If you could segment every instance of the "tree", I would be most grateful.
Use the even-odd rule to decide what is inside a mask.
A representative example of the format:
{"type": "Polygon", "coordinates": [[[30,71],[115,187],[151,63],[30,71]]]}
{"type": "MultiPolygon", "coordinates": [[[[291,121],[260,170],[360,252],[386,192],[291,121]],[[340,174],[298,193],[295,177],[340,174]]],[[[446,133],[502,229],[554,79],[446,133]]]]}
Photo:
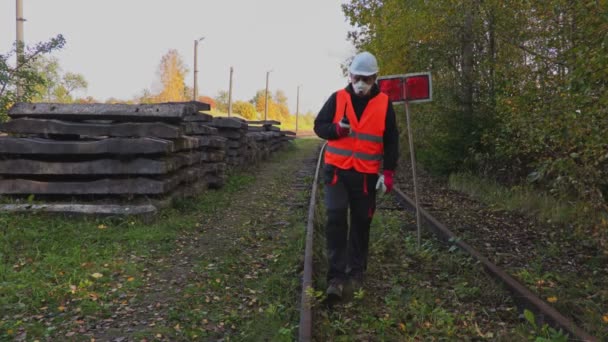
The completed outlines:
{"type": "Polygon", "coordinates": [[[218,111],[223,112],[228,112],[228,101],[229,95],[227,91],[220,90],[222,91],[219,91],[215,98],[216,107],[218,111]]]}
{"type": "Polygon", "coordinates": [[[177,50],[171,49],[163,56],[160,63],[158,72],[161,82],[163,88],[158,96],[158,101],[162,102],[175,101],[184,101],[187,99],[185,81],[185,75],[188,71],[182,59],[177,50]]]}
{"type": "Polygon", "coordinates": [[[279,89],[275,91],[274,99],[276,102],[276,107],[277,114],[276,118],[281,122],[286,123],[291,120],[287,101],[287,97],[283,91],[279,89]]]}
{"type": "Polygon", "coordinates": [[[53,102],[53,97],[54,89],[59,85],[61,76],[60,75],[60,66],[57,58],[53,56],[46,57],[41,56],[33,62],[33,67],[42,77],[44,82],[38,85],[36,89],[37,94],[33,95],[32,101],[37,102],[53,102]]]}
{"type": "Polygon", "coordinates": [[[258,90],[254,96],[250,101],[255,107],[257,112],[263,113],[265,109],[266,93],[266,92],[263,88],[262,90],[258,90]]]}
{"type": "Polygon", "coordinates": [[[236,113],[249,120],[256,120],[257,118],[257,113],[255,107],[250,102],[240,101],[236,101],[233,105],[233,112],[236,113]]]}
{"type": "Polygon", "coordinates": [[[208,96],[204,95],[200,96],[199,96],[197,100],[200,102],[206,103],[210,105],[211,109],[213,109],[217,107],[216,103],[214,99],[208,96]]]}
{"type": "Polygon", "coordinates": [[[146,88],[141,91],[140,95],[136,96],[135,101],[135,102],[143,104],[147,104],[154,103],[155,97],[150,90],[146,88]]]}
{"type": "Polygon", "coordinates": [[[72,97],[72,93],[77,90],[85,89],[88,87],[88,83],[85,79],[83,75],[69,72],[68,72],[63,75],[62,80],[62,86],[65,88],[67,96],[72,97]]]}
{"type": "Polygon", "coordinates": [[[94,98],[90,96],[88,96],[84,98],[78,98],[74,100],[74,103],[85,104],[89,104],[98,103],[99,101],[94,98]]]}
{"type": "Polygon", "coordinates": [[[33,67],[42,77],[44,82],[36,87],[37,94],[33,96],[32,101],[37,102],[55,102],[66,103],[73,102],[73,92],[80,90],[86,90],[88,84],[83,75],[69,72],[62,74],[62,69],[56,57],[52,57],[46,58],[41,56],[33,63],[33,67]]]}
{"type": "Polygon", "coordinates": [[[287,105],[287,97],[283,91],[279,89],[280,90],[276,90],[275,94],[273,97],[277,104],[288,106],[287,105]]]}
{"type": "Polygon", "coordinates": [[[17,52],[17,43],[13,46],[12,50],[7,53],[0,56],[0,120],[6,120],[6,112],[10,106],[16,102],[26,102],[31,100],[33,96],[37,93],[36,89],[39,85],[44,83],[44,79],[33,67],[33,63],[39,56],[51,53],[52,51],[63,48],[65,44],[65,39],[60,34],[46,42],[37,43],[34,47],[28,47],[24,49],[24,53],[19,64],[15,66],[9,65],[9,59],[17,52]],[[23,90],[21,96],[16,95],[18,86],[23,90]]]}
{"type": "MultiPolygon", "coordinates": [[[[608,47],[605,40],[607,31],[605,3],[596,1],[537,0],[517,2],[489,0],[420,1],[385,0],[350,0],[342,8],[354,29],[348,36],[358,49],[371,51],[377,56],[383,75],[428,70],[433,73],[434,101],[416,108],[413,125],[419,160],[428,170],[446,174],[458,170],[467,169],[509,184],[532,182],[558,196],[582,200],[604,213],[608,213],[608,160],[606,139],[608,128],[608,47]]],[[[608,230],[602,233],[608,243],[608,230]]]]}
{"type": "MultiPolygon", "coordinates": [[[[274,97],[269,94],[268,101],[268,108],[267,119],[272,120],[277,120],[281,122],[286,122],[290,120],[290,115],[289,110],[287,104],[287,98],[282,90],[276,90],[274,97]]],[[[251,101],[255,106],[255,110],[263,114],[265,110],[266,98],[266,92],[263,88],[263,90],[258,90],[255,95],[251,101]]]]}

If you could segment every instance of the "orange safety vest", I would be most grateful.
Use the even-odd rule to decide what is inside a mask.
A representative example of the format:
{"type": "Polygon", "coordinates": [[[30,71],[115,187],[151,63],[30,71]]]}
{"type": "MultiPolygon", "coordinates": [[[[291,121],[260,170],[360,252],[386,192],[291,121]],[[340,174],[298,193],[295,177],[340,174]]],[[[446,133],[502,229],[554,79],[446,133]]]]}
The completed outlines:
{"type": "Polygon", "coordinates": [[[336,112],[332,121],[337,124],[345,114],[350,124],[350,136],[328,141],[325,153],[325,162],[342,169],[348,169],[353,168],[357,171],[362,173],[377,174],[380,169],[380,164],[383,157],[383,137],[385,129],[387,108],[389,99],[386,94],[380,93],[369,101],[361,117],[361,122],[357,118],[351,100],[351,95],[344,89],[337,92],[336,101],[336,112]]]}

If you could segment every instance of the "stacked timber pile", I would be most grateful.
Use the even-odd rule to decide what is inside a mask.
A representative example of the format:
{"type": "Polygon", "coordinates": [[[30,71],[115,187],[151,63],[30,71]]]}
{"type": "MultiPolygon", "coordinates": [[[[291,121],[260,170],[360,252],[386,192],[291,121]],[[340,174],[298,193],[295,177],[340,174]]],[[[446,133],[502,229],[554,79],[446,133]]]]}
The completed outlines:
{"type": "Polygon", "coordinates": [[[185,116],[183,121],[180,126],[187,137],[192,138],[205,143],[207,148],[206,163],[211,164],[216,168],[206,174],[207,186],[213,188],[219,188],[223,186],[226,178],[227,161],[228,161],[227,153],[229,140],[221,136],[220,132],[217,128],[213,127],[214,119],[211,115],[203,113],[195,113],[197,114],[185,116]]]}
{"type": "Polygon", "coordinates": [[[246,136],[257,143],[258,152],[262,157],[264,159],[273,153],[283,148],[291,140],[295,139],[295,133],[288,131],[281,131],[279,127],[280,121],[268,120],[263,121],[248,121],[248,132],[246,136]]]}
{"type": "Polygon", "coordinates": [[[226,140],[218,135],[217,129],[204,125],[212,121],[211,117],[200,114],[199,110],[209,110],[209,105],[199,102],[144,105],[102,104],[34,104],[18,103],[9,110],[10,121],[1,125],[0,130],[10,135],[0,137],[0,194],[18,198],[34,195],[35,203],[4,205],[1,209],[15,211],[37,209],[48,211],[106,214],[153,213],[161,206],[169,205],[172,198],[191,195],[203,190],[209,186],[221,186],[224,177],[226,140]]]}
{"type": "Polygon", "coordinates": [[[246,165],[249,161],[247,154],[247,140],[246,136],[247,132],[247,125],[246,121],[237,118],[219,117],[213,117],[212,121],[208,123],[208,125],[217,129],[219,135],[227,139],[226,146],[226,162],[228,166],[235,167],[246,165]]]}

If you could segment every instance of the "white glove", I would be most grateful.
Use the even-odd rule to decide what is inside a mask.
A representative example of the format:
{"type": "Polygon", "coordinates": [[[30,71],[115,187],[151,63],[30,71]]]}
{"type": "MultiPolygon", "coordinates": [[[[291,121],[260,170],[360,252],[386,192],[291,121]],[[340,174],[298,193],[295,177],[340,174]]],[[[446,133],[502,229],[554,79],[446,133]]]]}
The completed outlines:
{"type": "Polygon", "coordinates": [[[386,186],[384,182],[384,176],[382,175],[380,175],[376,184],[376,190],[381,194],[385,194],[387,190],[386,186]]]}
{"type": "Polygon", "coordinates": [[[350,127],[349,123],[346,123],[341,120],[339,123],[339,126],[342,128],[350,129],[350,127]]]}

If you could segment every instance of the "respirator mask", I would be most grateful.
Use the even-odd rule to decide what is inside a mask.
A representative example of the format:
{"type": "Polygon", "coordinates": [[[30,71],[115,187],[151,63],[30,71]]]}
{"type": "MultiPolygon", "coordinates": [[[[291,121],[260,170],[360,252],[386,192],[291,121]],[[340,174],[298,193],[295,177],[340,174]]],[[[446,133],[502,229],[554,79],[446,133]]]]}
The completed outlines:
{"type": "Polygon", "coordinates": [[[370,91],[375,80],[375,78],[373,75],[371,76],[351,75],[351,81],[353,89],[358,96],[365,96],[369,95],[370,91]]]}

